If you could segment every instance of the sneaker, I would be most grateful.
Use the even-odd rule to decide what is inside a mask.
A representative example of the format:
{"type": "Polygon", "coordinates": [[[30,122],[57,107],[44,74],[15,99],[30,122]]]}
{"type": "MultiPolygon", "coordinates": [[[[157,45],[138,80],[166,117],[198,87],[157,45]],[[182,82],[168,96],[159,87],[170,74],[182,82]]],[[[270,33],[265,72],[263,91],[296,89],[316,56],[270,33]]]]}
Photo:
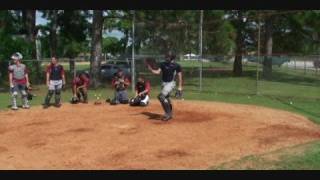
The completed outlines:
{"type": "Polygon", "coordinates": [[[11,109],[14,110],[18,110],[18,107],[16,106],[12,106],[11,109]]]}
{"type": "Polygon", "coordinates": [[[25,109],[30,109],[30,106],[28,105],[23,105],[22,108],[25,109]]]}
{"type": "Polygon", "coordinates": [[[56,104],[55,105],[56,108],[59,108],[63,105],[60,103],[56,104]]]}
{"type": "Polygon", "coordinates": [[[49,108],[49,105],[47,104],[43,104],[43,109],[45,109],[49,108]]]}
{"type": "Polygon", "coordinates": [[[164,121],[168,121],[173,118],[171,117],[173,116],[168,115],[164,115],[162,119],[160,120],[164,121]]]}

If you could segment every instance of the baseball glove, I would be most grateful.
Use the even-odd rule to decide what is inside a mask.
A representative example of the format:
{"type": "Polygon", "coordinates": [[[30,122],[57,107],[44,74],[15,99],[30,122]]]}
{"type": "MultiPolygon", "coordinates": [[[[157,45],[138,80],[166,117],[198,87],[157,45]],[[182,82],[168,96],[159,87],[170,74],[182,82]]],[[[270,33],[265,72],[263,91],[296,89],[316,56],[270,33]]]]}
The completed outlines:
{"type": "Polygon", "coordinates": [[[181,90],[177,90],[175,94],[175,98],[180,99],[184,98],[183,97],[183,91],[181,90]]]}
{"type": "Polygon", "coordinates": [[[71,104],[75,104],[79,103],[79,99],[76,97],[72,97],[71,102],[70,100],[71,104]]]}
{"type": "Polygon", "coordinates": [[[145,61],[146,66],[150,66],[152,69],[156,69],[157,68],[156,65],[156,60],[152,58],[146,58],[145,61]]]}

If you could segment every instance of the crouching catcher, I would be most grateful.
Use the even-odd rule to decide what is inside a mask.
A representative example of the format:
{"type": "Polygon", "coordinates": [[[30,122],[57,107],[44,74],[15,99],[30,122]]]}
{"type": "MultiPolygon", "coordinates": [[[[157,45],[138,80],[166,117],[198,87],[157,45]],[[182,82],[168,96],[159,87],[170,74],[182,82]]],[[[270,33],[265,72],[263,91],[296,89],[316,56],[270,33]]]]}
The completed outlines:
{"type": "Polygon", "coordinates": [[[122,70],[119,70],[116,74],[112,81],[112,85],[115,90],[115,97],[111,100],[110,104],[112,105],[116,105],[121,103],[122,104],[128,104],[129,102],[128,96],[127,89],[130,84],[130,82],[128,78],[127,78],[122,70]]]}
{"type": "Polygon", "coordinates": [[[88,89],[90,82],[89,75],[83,72],[79,74],[73,79],[72,85],[72,89],[73,95],[71,102],[73,104],[75,104],[79,102],[88,103],[88,89]]]}
{"type": "Polygon", "coordinates": [[[138,77],[138,82],[136,84],[135,88],[136,96],[134,98],[130,99],[130,105],[133,106],[147,106],[149,103],[149,97],[151,86],[150,87],[150,82],[143,77],[141,76],[138,77]]]}

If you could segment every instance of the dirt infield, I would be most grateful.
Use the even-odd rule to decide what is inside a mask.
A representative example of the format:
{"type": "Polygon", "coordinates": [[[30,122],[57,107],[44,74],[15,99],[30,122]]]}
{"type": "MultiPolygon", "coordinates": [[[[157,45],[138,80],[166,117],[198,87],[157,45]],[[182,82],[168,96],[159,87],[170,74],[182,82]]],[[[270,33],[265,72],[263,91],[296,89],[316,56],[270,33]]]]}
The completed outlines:
{"type": "Polygon", "coordinates": [[[40,107],[34,107],[30,110],[21,110],[17,112],[7,111],[0,112],[0,169],[204,169],[225,162],[238,159],[247,155],[269,152],[280,148],[307,142],[320,138],[320,127],[303,117],[292,113],[262,107],[221,103],[193,101],[174,101],[175,117],[171,122],[162,122],[156,119],[161,117],[162,111],[158,102],[154,99],[149,107],[142,108],[138,107],[130,107],[126,105],[111,106],[107,105],[96,106],[92,104],[85,105],[81,104],[74,105],[65,104],[59,109],[53,107],[45,110],[40,107]]]}

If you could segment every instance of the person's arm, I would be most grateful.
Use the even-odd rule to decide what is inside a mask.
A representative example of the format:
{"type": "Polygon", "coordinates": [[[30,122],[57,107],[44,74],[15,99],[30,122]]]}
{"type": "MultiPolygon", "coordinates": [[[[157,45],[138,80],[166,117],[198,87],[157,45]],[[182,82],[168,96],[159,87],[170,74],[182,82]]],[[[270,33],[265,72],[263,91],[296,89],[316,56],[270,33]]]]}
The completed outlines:
{"type": "Polygon", "coordinates": [[[25,72],[26,84],[27,88],[31,87],[30,86],[30,82],[29,79],[28,70],[29,69],[25,68],[25,72]]]}
{"type": "Polygon", "coordinates": [[[49,84],[50,76],[50,65],[47,66],[46,75],[46,84],[49,88],[49,86],[50,82],[49,84]]]}
{"type": "Polygon", "coordinates": [[[26,81],[26,85],[28,89],[30,86],[29,77],[27,72],[25,75],[26,81]]]}
{"type": "Polygon", "coordinates": [[[147,66],[150,71],[154,74],[155,74],[159,75],[161,72],[161,68],[155,69],[154,69],[148,64],[147,66]]]}
{"type": "Polygon", "coordinates": [[[125,78],[124,80],[124,84],[125,86],[129,86],[130,84],[130,82],[128,78],[125,78]]]}
{"type": "Polygon", "coordinates": [[[148,94],[150,90],[150,83],[148,82],[146,82],[146,86],[144,91],[140,92],[139,95],[140,96],[144,94],[148,94]]]}
{"type": "Polygon", "coordinates": [[[72,89],[73,97],[78,97],[76,95],[77,89],[76,84],[73,84],[72,89]]]}
{"type": "Polygon", "coordinates": [[[183,90],[182,83],[183,85],[182,80],[182,72],[180,72],[176,75],[178,75],[179,85],[178,86],[178,90],[182,91],[183,90]]]}
{"type": "Polygon", "coordinates": [[[10,88],[13,88],[13,76],[12,72],[9,72],[9,80],[10,88]]]}
{"type": "Polygon", "coordinates": [[[61,73],[62,77],[63,85],[67,84],[66,83],[65,72],[63,66],[61,66],[62,68],[61,72],[62,74],[61,73]]]}

